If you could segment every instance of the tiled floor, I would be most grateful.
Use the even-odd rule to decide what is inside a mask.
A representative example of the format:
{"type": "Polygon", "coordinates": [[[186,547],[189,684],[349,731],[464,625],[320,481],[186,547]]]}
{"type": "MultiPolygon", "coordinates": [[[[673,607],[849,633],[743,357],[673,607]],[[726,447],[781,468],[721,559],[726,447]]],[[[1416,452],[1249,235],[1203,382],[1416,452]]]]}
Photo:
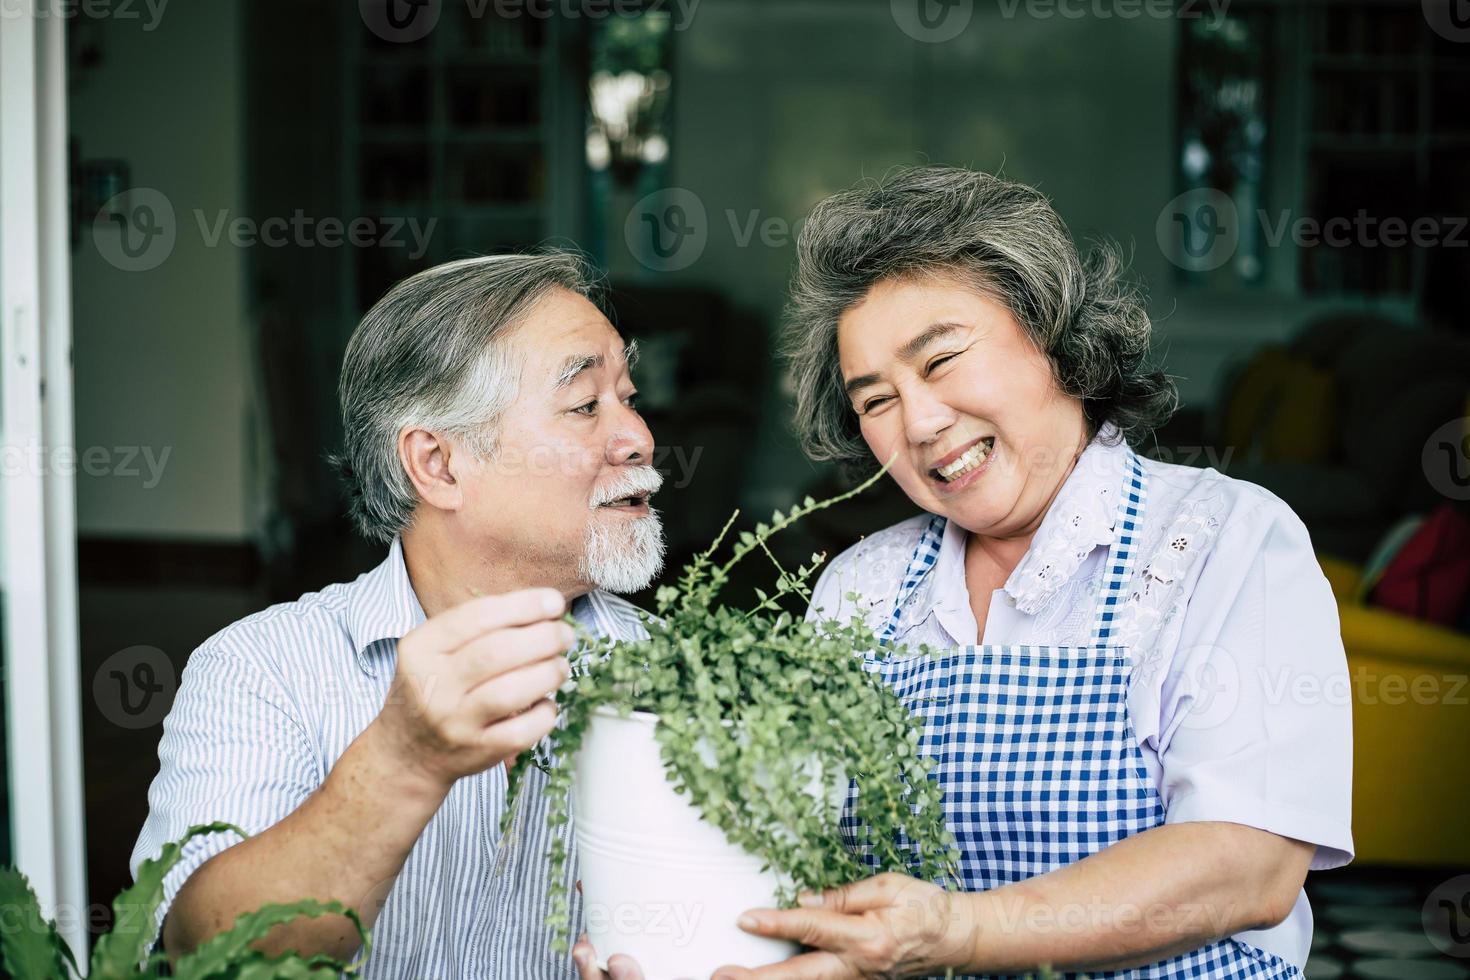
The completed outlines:
{"type": "Polygon", "coordinates": [[[1338,871],[1311,874],[1306,886],[1316,920],[1312,951],[1305,974],[1308,980],[1359,978],[1370,980],[1460,980],[1470,975],[1470,869],[1400,869],[1351,866],[1338,871]],[[1440,900],[1451,902],[1456,909],[1447,908],[1440,900]]]}

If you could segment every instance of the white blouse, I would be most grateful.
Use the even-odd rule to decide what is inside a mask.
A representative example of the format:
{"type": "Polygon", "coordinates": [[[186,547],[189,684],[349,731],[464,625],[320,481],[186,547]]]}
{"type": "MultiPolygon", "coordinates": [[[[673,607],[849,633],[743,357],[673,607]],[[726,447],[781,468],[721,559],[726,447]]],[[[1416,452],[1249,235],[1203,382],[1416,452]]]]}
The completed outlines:
{"type": "MultiPolygon", "coordinates": [[[[1349,677],[1334,597],[1312,549],[1307,530],[1286,504],[1261,487],[1207,470],[1140,459],[1148,480],[1137,565],[1114,641],[1128,648],[1134,665],[1128,700],[1130,718],[1147,768],[1160,794],[1168,822],[1219,821],[1238,823],[1317,845],[1312,870],[1336,868],[1351,861],[1351,718],[1349,677]]],[[[1103,444],[1113,430],[1107,426],[1081,455],[1017,567],[989,602],[983,644],[1086,645],[1127,460],[1127,446],[1103,444]]],[[[811,615],[846,619],[856,610],[878,631],[888,619],[910,557],[929,518],[923,514],[865,538],[830,563],[814,590],[811,615]]],[[[964,555],[967,531],[949,522],[934,569],[907,602],[897,642],[946,648],[975,644],[978,632],[965,581],[964,555]]],[[[1274,928],[1238,934],[1240,939],[1303,966],[1310,944],[1313,917],[1303,892],[1288,918],[1274,928]]]]}

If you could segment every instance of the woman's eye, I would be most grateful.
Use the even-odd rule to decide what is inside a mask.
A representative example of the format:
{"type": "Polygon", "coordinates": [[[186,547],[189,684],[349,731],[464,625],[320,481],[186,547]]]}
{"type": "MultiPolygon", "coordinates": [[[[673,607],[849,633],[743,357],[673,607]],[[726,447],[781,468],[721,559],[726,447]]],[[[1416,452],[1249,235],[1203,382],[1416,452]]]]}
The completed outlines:
{"type": "Polygon", "coordinates": [[[589,416],[595,415],[598,403],[596,399],[590,401],[573,409],[573,412],[589,416]]]}
{"type": "Polygon", "coordinates": [[[864,402],[862,406],[862,414],[869,414],[876,409],[881,407],[888,402],[892,400],[892,396],[883,396],[870,399],[864,402]]]}
{"type": "Polygon", "coordinates": [[[943,364],[953,359],[958,354],[947,354],[936,358],[929,363],[926,369],[926,374],[931,372],[943,364]]]}
{"type": "Polygon", "coordinates": [[[624,404],[631,409],[635,411],[638,409],[639,393],[635,392],[624,398],[624,404]]]}

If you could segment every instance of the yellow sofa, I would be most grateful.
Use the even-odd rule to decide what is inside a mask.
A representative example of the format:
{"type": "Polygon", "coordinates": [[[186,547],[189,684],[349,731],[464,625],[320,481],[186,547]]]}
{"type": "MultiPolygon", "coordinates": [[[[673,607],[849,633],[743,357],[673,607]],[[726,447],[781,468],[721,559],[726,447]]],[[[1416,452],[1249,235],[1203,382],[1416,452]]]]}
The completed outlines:
{"type": "Polygon", "coordinates": [[[1353,695],[1354,763],[1353,827],[1357,861],[1368,863],[1470,865],[1470,636],[1360,603],[1361,568],[1329,557],[1318,557],[1337,597],[1353,695]]]}

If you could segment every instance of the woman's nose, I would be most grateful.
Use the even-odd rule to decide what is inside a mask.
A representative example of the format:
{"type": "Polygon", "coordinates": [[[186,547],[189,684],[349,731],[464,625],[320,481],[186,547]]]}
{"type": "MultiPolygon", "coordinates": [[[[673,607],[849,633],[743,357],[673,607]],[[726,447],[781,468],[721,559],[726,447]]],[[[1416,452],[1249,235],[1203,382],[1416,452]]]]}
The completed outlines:
{"type": "Polygon", "coordinates": [[[941,401],[922,392],[912,392],[904,396],[903,405],[906,436],[912,444],[923,445],[933,442],[955,422],[955,413],[941,401]]]}

